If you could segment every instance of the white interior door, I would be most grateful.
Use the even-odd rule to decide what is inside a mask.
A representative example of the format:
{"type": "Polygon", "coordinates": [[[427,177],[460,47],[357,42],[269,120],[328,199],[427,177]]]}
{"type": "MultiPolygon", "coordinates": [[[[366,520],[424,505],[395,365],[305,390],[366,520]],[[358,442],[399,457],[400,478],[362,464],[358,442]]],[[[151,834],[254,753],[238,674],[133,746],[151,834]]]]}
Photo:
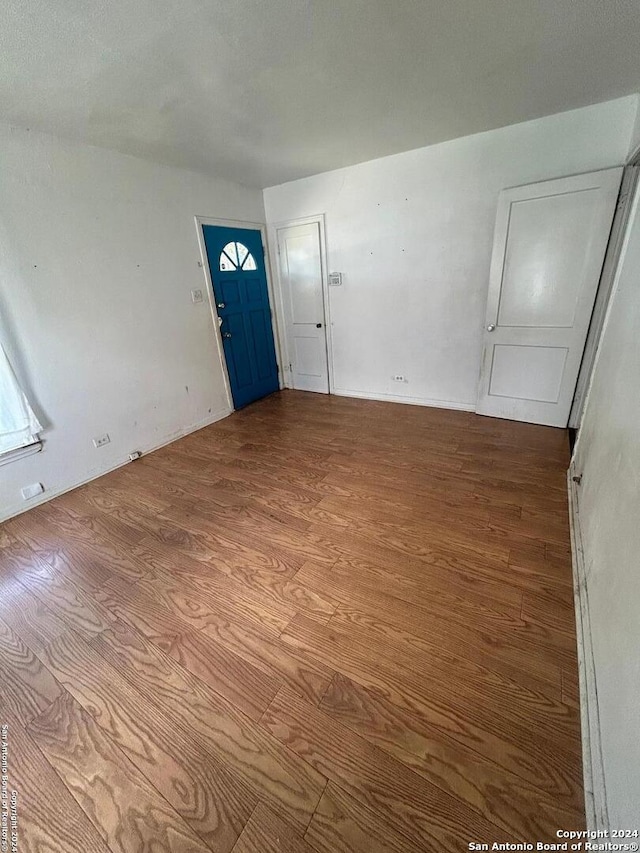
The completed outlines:
{"type": "Polygon", "coordinates": [[[623,168],[621,167],[504,190],[499,197],[492,259],[477,410],[479,414],[562,427],[567,423],[616,203],[623,168]]]}
{"type": "Polygon", "coordinates": [[[329,393],[328,364],[323,289],[323,278],[319,224],[315,223],[296,225],[276,229],[286,337],[290,365],[292,386],[296,389],[325,393],[329,393]]]}

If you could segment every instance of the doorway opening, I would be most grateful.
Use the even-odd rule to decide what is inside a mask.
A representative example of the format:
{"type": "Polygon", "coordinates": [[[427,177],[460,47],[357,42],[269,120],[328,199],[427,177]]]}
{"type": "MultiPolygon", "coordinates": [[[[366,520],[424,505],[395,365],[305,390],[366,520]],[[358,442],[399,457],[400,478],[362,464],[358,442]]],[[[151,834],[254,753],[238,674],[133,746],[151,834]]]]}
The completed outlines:
{"type": "Polygon", "coordinates": [[[263,240],[261,226],[211,224],[198,218],[197,222],[202,238],[203,256],[207,263],[213,299],[214,318],[218,326],[221,357],[226,367],[229,393],[235,409],[239,409],[280,389],[278,364],[263,240]]]}
{"type": "Polygon", "coordinates": [[[294,389],[327,394],[332,392],[331,328],[328,293],[326,286],[326,259],[323,215],[318,216],[274,224],[272,231],[272,244],[277,253],[277,264],[279,287],[280,327],[283,333],[287,386],[294,389]]]}
{"type": "Polygon", "coordinates": [[[634,154],[625,167],[597,293],[592,314],[568,423],[570,432],[570,440],[574,442],[581,422],[591,375],[594,367],[597,349],[604,324],[607,309],[613,288],[619,261],[623,246],[640,172],[640,150],[634,154]]]}
{"type": "Polygon", "coordinates": [[[622,168],[617,167],[508,189],[500,193],[495,229],[477,407],[477,414],[566,428],[568,422],[622,176],[622,168]]]}

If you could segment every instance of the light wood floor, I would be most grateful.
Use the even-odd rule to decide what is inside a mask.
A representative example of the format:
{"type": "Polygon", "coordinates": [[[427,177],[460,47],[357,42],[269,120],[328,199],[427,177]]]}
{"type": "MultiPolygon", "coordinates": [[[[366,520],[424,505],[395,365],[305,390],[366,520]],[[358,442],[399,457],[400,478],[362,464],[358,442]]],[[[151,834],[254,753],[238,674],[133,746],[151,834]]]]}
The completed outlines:
{"type": "Polygon", "coordinates": [[[569,453],[565,431],[479,417],[464,413],[284,391],[0,527],[0,722],[8,724],[10,788],[18,789],[21,851],[216,851],[242,853],[463,851],[472,842],[555,840],[556,829],[584,828],[576,656],[565,476],[569,453]]]}

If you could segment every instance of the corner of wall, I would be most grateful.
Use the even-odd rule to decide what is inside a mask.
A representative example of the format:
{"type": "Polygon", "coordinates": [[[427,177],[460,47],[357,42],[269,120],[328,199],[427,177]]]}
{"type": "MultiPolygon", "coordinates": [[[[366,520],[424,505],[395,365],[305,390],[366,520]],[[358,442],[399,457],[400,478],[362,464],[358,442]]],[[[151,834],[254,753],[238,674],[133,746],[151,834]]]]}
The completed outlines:
{"type": "Polygon", "coordinates": [[[608,813],[598,705],[597,687],[587,588],[585,558],[582,543],[577,485],[574,479],[575,469],[573,460],[567,473],[571,544],[579,678],[582,739],[584,794],[587,828],[592,831],[608,828],[608,813]]]}
{"type": "Polygon", "coordinates": [[[635,114],[634,123],[632,129],[630,143],[628,153],[628,160],[640,149],[640,93],[634,95],[635,99],[635,114]]]}
{"type": "MultiPolygon", "coordinates": [[[[113,465],[91,471],[86,477],[66,483],[60,487],[45,491],[40,497],[27,503],[14,503],[6,507],[0,508],[0,524],[14,517],[30,510],[41,504],[45,503],[128,464],[130,460],[126,459],[113,465]]],[[[141,455],[146,456],[190,434],[213,424],[231,415],[233,411],[230,407],[225,407],[211,414],[206,418],[188,427],[176,434],[164,437],[156,443],[141,448],[141,455]]]]}

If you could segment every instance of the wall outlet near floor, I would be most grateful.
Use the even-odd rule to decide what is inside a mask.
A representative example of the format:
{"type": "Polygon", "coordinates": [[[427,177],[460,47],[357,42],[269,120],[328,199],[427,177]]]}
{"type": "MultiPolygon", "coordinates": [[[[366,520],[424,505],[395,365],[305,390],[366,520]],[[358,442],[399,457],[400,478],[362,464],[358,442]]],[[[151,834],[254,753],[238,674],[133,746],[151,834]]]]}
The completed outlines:
{"type": "Polygon", "coordinates": [[[96,449],[110,443],[110,436],[106,433],[98,437],[93,438],[93,444],[96,449]]]}
{"type": "Polygon", "coordinates": [[[408,379],[405,375],[399,374],[395,374],[391,376],[391,379],[396,382],[408,383],[408,379]]]}
{"type": "Polygon", "coordinates": [[[44,492],[44,486],[40,483],[33,483],[21,489],[21,493],[24,500],[28,500],[44,492]]]}
{"type": "Polygon", "coordinates": [[[191,289],[191,299],[194,304],[202,303],[204,299],[202,289],[191,289]]]}

